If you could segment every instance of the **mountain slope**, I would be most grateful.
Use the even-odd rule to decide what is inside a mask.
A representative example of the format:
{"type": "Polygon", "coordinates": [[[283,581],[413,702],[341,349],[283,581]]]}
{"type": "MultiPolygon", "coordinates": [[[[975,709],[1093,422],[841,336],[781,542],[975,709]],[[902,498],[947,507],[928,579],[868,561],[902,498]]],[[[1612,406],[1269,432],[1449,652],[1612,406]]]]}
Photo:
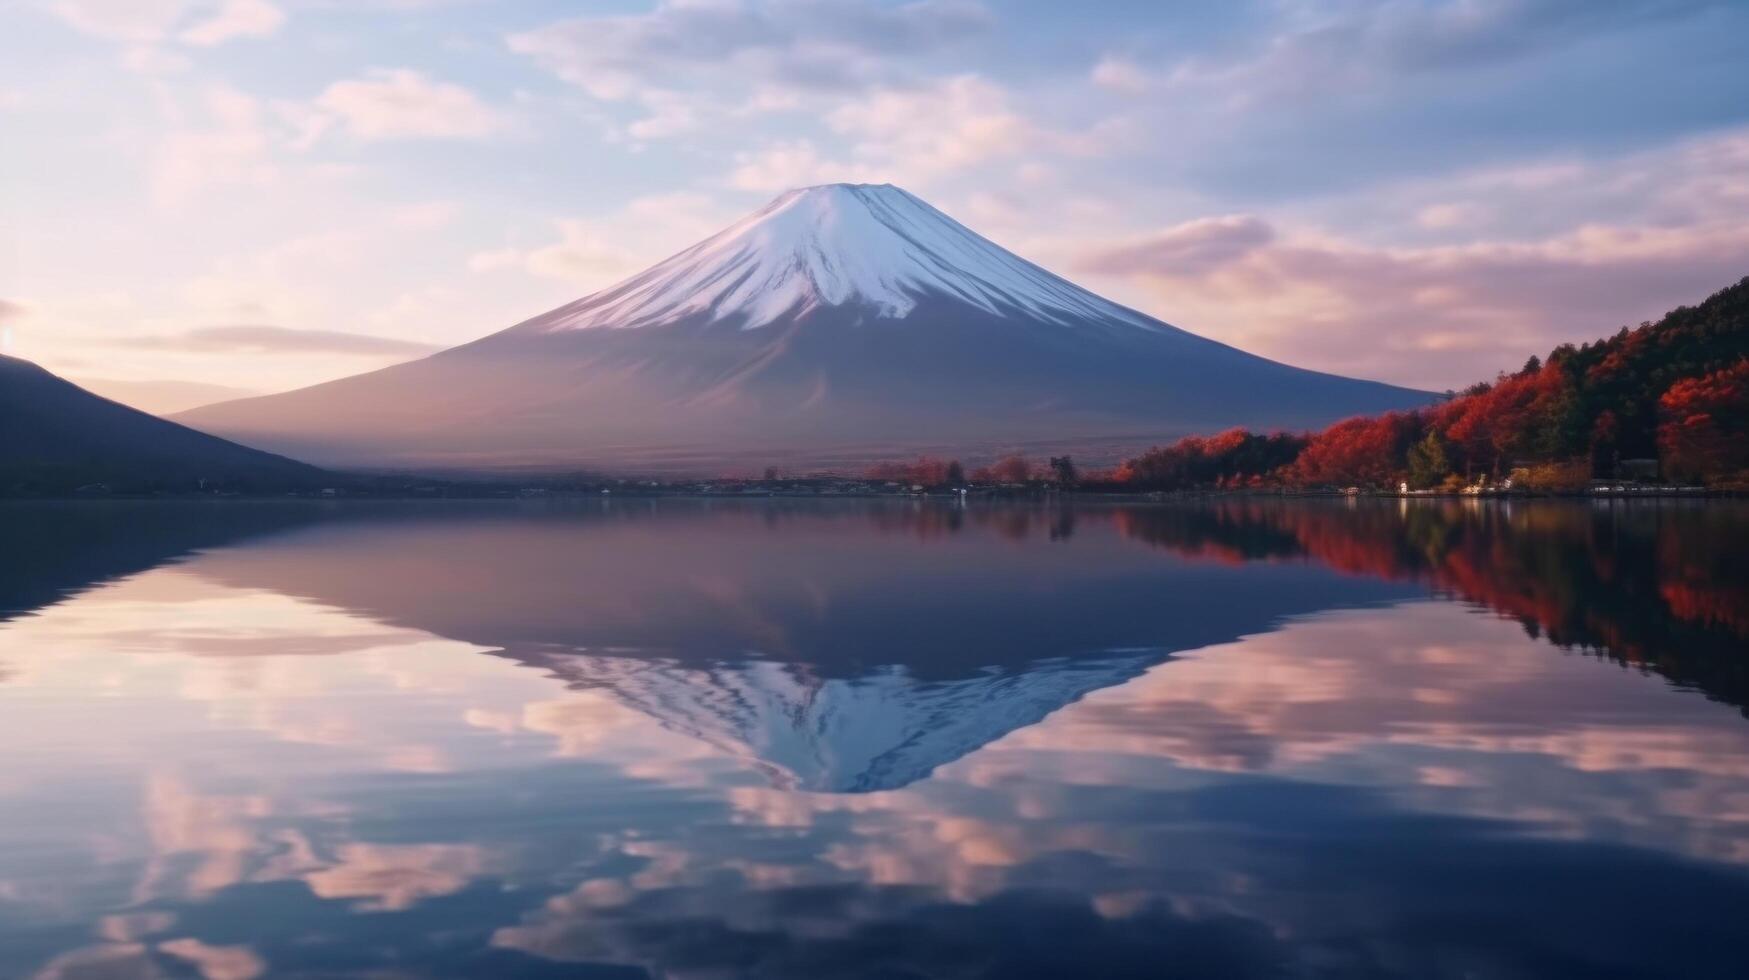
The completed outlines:
{"type": "Polygon", "coordinates": [[[63,492],[86,484],[103,483],[119,490],[196,489],[204,479],[208,487],[271,488],[317,484],[328,478],[321,470],[302,463],[242,446],[98,397],[27,361],[0,355],[0,491],[63,492]]]}
{"type": "Polygon", "coordinates": [[[1096,442],[1143,447],[1166,435],[1213,426],[1303,427],[1359,413],[1424,404],[1430,396],[1404,389],[1295,369],[1195,336],[1103,299],[1000,248],[893,186],[830,185],[790,192],[744,220],[623,283],[469,344],[414,362],[289,393],[210,406],[178,416],[190,424],[310,459],[357,464],[470,467],[620,465],[687,467],[787,459],[829,463],[940,449],[971,456],[1016,446],[1082,448],[1096,442]]]}

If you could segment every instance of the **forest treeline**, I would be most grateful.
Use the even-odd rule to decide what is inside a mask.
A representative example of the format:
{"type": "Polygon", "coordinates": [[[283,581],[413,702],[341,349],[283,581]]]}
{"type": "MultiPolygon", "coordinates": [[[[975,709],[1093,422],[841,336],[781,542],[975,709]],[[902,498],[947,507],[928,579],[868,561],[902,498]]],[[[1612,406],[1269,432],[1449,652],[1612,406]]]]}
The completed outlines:
{"type": "MultiPolygon", "coordinates": [[[[1593,343],[1560,345],[1543,358],[1533,357],[1518,371],[1469,387],[1425,408],[1343,420],[1315,433],[1259,433],[1236,429],[1210,436],[1191,436],[1127,460],[1112,471],[1078,474],[1068,458],[1055,458],[1047,468],[1013,456],[968,475],[974,483],[1050,482],[1129,490],[1233,489],[1259,487],[1349,487],[1447,489],[1508,478],[1528,489],[1576,489],[1596,478],[1656,475],[1667,481],[1749,489],[1749,277],[1692,306],[1593,343]]],[[[967,476],[957,463],[925,460],[876,468],[868,476],[941,486],[967,476]]]]}
{"type": "Polygon", "coordinates": [[[1114,482],[1145,490],[1283,485],[1439,488],[1509,477],[1532,488],[1562,489],[1624,474],[1623,461],[1657,460],[1657,470],[1666,480],[1733,485],[1749,482],[1749,277],[1694,306],[1678,308],[1659,319],[1593,343],[1558,346],[1544,358],[1532,357],[1520,370],[1474,386],[1426,409],[1347,419],[1314,434],[1259,434],[1236,430],[1209,437],[1191,437],[1125,461],[1113,475],[1114,482]]]}

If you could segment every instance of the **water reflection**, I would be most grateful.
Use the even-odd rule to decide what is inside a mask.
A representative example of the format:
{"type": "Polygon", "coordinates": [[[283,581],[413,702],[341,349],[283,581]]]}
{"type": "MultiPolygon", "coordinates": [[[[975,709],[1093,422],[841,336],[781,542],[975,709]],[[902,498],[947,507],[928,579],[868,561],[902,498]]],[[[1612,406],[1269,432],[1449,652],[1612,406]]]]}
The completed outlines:
{"type": "Polygon", "coordinates": [[[467,975],[528,976],[1739,976],[1738,930],[1749,895],[1749,731],[1742,720],[1743,577],[1718,550],[1744,540],[1745,515],[1729,507],[1385,507],[1276,503],[1050,509],[666,502],[652,505],[251,506],[180,511],[104,504],[105,535],[64,507],[0,510],[0,537],[44,558],[40,576],[9,566],[0,590],[0,739],[0,974],[55,976],[467,975]]]}
{"type": "Polygon", "coordinates": [[[1221,506],[1195,509],[1163,508],[1118,512],[1134,535],[1179,553],[1224,555],[1233,560],[1304,558],[1337,570],[1389,580],[1418,580],[1521,621],[1532,637],[1545,635],[1555,643],[1646,668],[1744,709],[1749,701],[1749,572],[1737,558],[1749,552],[1749,515],[1741,504],[1681,502],[1512,505],[1413,504],[1347,507],[1228,502],[1221,506]]]}

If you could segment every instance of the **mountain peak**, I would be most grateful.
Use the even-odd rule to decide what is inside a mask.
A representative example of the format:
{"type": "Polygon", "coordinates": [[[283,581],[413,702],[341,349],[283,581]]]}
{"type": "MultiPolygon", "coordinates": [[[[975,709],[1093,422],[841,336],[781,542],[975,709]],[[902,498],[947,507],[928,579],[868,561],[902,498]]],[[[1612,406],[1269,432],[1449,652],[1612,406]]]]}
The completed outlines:
{"type": "Polygon", "coordinates": [[[1236,426],[1298,428],[1428,401],[1419,393],[1292,369],[1180,330],[1095,295],[1001,248],[899,187],[833,183],[786,192],[717,234],[617,285],[465,345],[408,363],[298,391],[198,409],[180,417],[227,435],[321,462],[459,469],[628,467],[637,472],[717,472],[753,461],[838,469],[900,454],[987,455],[999,447],[1021,447],[1038,454],[1139,451],[1163,438],[1236,426]]]}
{"type": "Polygon", "coordinates": [[[1158,329],[1155,321],[1090,293],[983,238],[911,193],[891,184],[833,183],[789,190],[728,228],[632,278],[513,328],[521,333],[545,333],[587,328],[643,327],[699,319],[753,329],[826,307],[855,306],[872,318],[903,319],[926,298],[946,298],[998,315],[1018,314],[1064,325],[1089,320],[1120,321],[1141,329],[1158,329]]]}
{"type": "Polygon", "coordinates": [[[843,193],[853,193],[858,191],[885,192],[894,192],[908,196],[913,196],[892,183],[878,183],[833,182],[793,188],[781,195],[780,198],[795,195],[807,195],[843,193]]]}

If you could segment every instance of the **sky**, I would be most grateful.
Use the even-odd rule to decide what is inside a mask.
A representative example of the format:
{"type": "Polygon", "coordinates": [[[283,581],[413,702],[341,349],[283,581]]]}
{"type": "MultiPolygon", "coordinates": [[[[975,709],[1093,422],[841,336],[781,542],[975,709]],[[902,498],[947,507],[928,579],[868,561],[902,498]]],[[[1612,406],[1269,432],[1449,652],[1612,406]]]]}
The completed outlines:
{"type": "Polygon", "coordinates": [[[1272,0],[1196,3],[1024,0],[3,0],[0,16],[0,347],[107,394],[158,412],[347,376],[469,341],[606,286],[701,239],[788,188],[833,181],[893,182],[1050,270],[1178,326],[1295,365],[1439,390],[1491,377],[1558,343],[1596,338],[1704,297],[1749,273],[1749,3],[1696,0],[1272,0]]]}

